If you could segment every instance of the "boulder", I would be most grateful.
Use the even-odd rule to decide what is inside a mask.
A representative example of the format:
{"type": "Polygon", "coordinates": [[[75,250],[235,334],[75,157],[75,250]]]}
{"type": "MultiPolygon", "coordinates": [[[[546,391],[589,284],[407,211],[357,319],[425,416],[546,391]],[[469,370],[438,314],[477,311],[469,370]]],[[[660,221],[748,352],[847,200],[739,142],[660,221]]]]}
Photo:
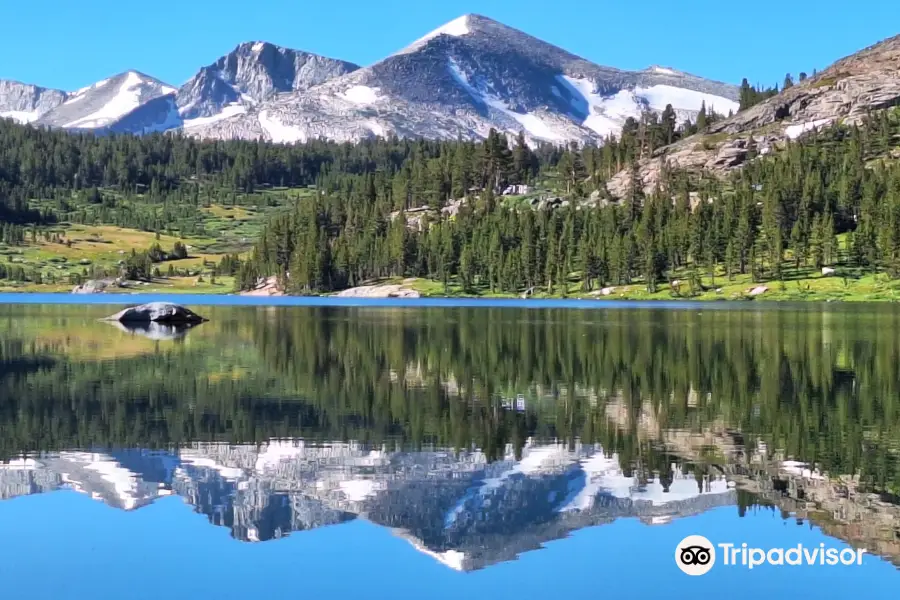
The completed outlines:
{"type": "Polygon", "coordinates": [[[72,293],[75,294],[89,294],[104,293],[109,284],[109,282],[101,280],[89,280],[84,283],[73,288],[72,293]]]}
{"type": "Polygon", "coordinates": [[[823,267],[821,271],[822,275],[825,276],[830,276],[835,275],[836,272],[834,268],[827,267],[823,267]]]}
{"type": "Polygon", "coordinates": [[[127,308],[107,318],[107,320],[125,323],[151,323],[178,324],[197,324],[207,320],[188,309],[179,305],[161,302],[156,302],[127,308]]]}

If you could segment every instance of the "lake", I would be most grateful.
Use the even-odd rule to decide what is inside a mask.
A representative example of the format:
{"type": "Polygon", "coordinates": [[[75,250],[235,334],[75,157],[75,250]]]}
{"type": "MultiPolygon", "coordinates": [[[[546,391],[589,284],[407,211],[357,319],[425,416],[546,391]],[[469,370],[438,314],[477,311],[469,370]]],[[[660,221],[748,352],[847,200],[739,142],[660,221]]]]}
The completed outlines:
{"type": "Polygon", "coordinates": [[[889,305],[649,304],[479,303],[340,303],[293,299],[275,302],[191,298],[186,304],[210,320],[187,330],[156,326],[133,329],[98,320],[116,310],[107,296],[83,303],[7,296],[0,306],[0,575],[4,598],[171,599],[277,597],[458,598],[695,598],[709,592],[737,598],[788,597],[843,598],[864,590],[865,598],[897,598],[900,570],[900,309],[889,305]],[[683,539],[703,535],[714,549],[715,564],[685,559],[683,539]],[[754,548],[772,561],[751,566],[754,548]],[[699,578],[682,572],[708,567],[699,578]]]}

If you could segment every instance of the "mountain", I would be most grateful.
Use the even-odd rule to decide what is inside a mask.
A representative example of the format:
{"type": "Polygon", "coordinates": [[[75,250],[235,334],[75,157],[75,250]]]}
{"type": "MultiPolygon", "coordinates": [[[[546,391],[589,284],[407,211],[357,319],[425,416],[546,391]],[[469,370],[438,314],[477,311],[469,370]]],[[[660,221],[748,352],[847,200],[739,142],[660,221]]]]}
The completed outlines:
{"type": "Polygon", "coordinates": [[[55,108],[64,102],[68,96],[66,92],[60,90],[43,88],[35,85],[21,83],[16,81],[0,80],[0,118],[8,118],[23,123],[33,122],[49,111],[55,108]]]}
{"type": "MultiPolygon", "coordinates": [[[[640,176],[648,193],[657,186],[663,164],[668,164],[669,168],[724,175],[743,165],[748,158],[752,146],[762,155],[816,130],[836,123],[857,124],[871,112],[900,105],[900,36],[895,36],[840,60],[821,72],[784,90],[779,94],[728,119],[715,123],[706,131],[659,150],[654,155],[640,162],[640,176]]],[[[612,197],[625,197],[633,175],[623,170],[606,185],[612,197]]]]}
{"type": "Polygon", "coordinates": [[[230,528],[235,539],[258,543],[301,531],[361,518],[389,529],[453,570],[472,570],[508,560],[580,528],[608,523],[620,518],[638,517],[649,524],[663,524],[676,517],[693,515],[718,506],[735,505],[737,493],[724,478],[712,476],[699,479],[676,469],[666,477],[625,476],[616,457],[604,454],[600,446],[528,445],[518,460],[511,446],[502,460],[489,463],[483,453],[442,451],[402,452],[350,443],[315,445],[289,440],[258,445],[198,444],[175,453],[135,450],[108,453],[65,452],[0,464],[0,500],[68,487],[121,510],[136,510],[164,496],[177,494],[214,524],[230,528]]]}
{"type": "MultiPolygon", "coordinates": [[[[128,71],[79,90],[68,96],[65,102],[44,114],[35,121],[36,124],[69,129],[145,133],[138,123],[130,123],[129,119],[138,109],[145,110],[147,104],[159,98],[173,94],[176,89],[156,79],[136,71],[128,71]]],[[[163,104],[168,102],[158,101],[163,104]]]]}
{"type": "Polygon", "coordinates": [[[479,15],[465,15],[443,26],[382,61],[307,90],[278,97],[242,113],[193,130],[191,134],[214,138],[262,138],[278,142],[302,141],[320,136],[343,141],[390,135],[448,139],[486,137],[491,128],[514,134],[521,131],[532,141],[596,141],[610,133],[617,133],[628,116],[638,117],[644,109],[661,111],[670,103],[682,119],[695,117],[702,104],[723,114],[737,110],[738,88],[666,68],[654,66],[638,73],[599,66],[524,33],[479,15]]]}
{"type": "Polygon", "coordinates": [[[0,86],[0,112],[15,113],[17,119],[54,127],[110,133],[144,133],[179,130],[198,137],[220,139],[264,139],[276,142],[295,142],[321,137],[343,141],[391,135],[440,139],[484,139],[492,128],[513,135],[523,132],[531,142],[597,141],[611,133],[618,133],[628,116],[638,117],[645,109],[660,112],[671,103],[680,121],[695,118],[702,104],[723,114],[737,110],[738,88],[657,65],[636,73],[597,65],[529,35],[480,15],[465,15],[441,27],[394,54],[364,69],[347,62],[261,42],[246,42],[203,69],[177,90],[135,70],[96,83],[72,94],[48,90],[44,104],[19,100],[28,90],[5,94],[0,86]]]}
{"type": "Polygon", "coordinates": [[[240,45],[228,54],[202,69],[178,90],[177,99],[180,116],[186,120],[185,126],[199,125],[238,113],[261,102],[271,99],[279,93],[302,91],[358,69],[357,65],[343,61],[324,57],[263,42],[249,42],[240,45]]]}

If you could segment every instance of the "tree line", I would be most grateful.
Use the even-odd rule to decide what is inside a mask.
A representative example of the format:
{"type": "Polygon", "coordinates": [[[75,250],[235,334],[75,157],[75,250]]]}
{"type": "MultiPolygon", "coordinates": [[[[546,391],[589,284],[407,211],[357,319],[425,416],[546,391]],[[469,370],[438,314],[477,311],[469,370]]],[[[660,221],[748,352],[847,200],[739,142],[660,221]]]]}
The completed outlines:
{"type": "MultiPolygon", "coordinates": [[[[562,149],[555,167],[575,200],[629,160],[634,179],[626,198],[615,200],[595,191],[598,206],[590,209],[578,201],[556,210],[513,209],[488,186],[459,207],[457,214],[427,213],[415,228],[408,226],[403,204],[377,209],[379,198],[362,176],[358,186],[325,185],[320,195],[271,220],[257,243],[244,284],[252,282],[255,275],[280,275],[289,289],[297,293],[322,293],[385,276],[424,277],[447,282],[457,280],[467,289],[514,292],[540,287],[550,293],[566,293],[568,280],[574,276],[585,292],[601,286],[643,282],[651,292],[680,272],[694,288],[702,276],[730,278],[738,274],[751,274],[754,281],[784,280],[796,274],[840,262],[854,268],[900,276],[900,165],[875,159],[896,145],[900,130],[900,113],[885,111],[852,128],[838,125],[767,155],[750,140],[750,163],[728,180],[708,179],[699,181],[681,172],[663,170],[659,187],[647,195],[637,177],[636,159],[641,155],[640,139],[666,139],[664,126],[650,117],[642,123],[628,123],[623,135],[600,148],[562,149]]],[[[509,166],[505,137],[493,133],[485,145],[498,160],[486,161],[483,173],[499,184],[528,181],[509,166]]]]}

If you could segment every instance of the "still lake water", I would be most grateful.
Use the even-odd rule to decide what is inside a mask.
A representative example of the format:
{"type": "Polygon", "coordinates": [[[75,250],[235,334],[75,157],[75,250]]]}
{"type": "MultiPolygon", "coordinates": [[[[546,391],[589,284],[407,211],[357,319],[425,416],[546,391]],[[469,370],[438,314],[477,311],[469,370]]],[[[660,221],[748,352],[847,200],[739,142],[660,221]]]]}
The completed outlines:
{"type": "Polygon", "coordinates": [[[6,304],[0,304],[0,598],[59,599],[311,597],[420,598],[695,598],[707,593],[733,597],[897,598],[900,575],[900,310],[890,306],[747,305],[572,309],[471,306],[190,306],[211,320],[184,332],[155,327],[132,331],[99,320],[115,308],[93,304],[6,304]],[[704,577],[688,577],[674,564],[676,545],[689,534],[751,547],[866,549],[861,566],[726,566],[722,557],[704,577]]]}

